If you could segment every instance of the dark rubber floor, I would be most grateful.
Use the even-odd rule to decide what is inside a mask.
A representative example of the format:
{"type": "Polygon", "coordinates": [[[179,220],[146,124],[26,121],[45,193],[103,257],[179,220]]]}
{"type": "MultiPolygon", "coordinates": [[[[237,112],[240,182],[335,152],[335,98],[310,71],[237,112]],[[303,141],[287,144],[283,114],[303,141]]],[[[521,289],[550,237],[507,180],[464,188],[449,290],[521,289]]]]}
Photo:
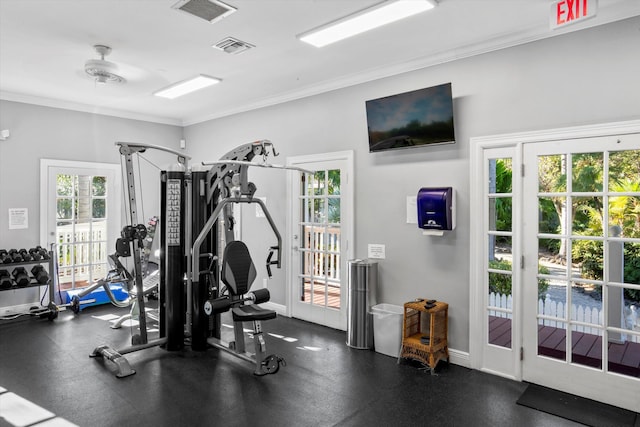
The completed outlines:
{"type": "MultiPolygon", "coordinates": [[[[109,363],[88,357],[95,347],[106,343],[118,349],[130,343],[130,328],[114,330],[100,316],[111,314],[122,315],[128,311],[107,305],[85,309],[78,315],[63,311],[55,321],[32,319],[0,324],[0,386],[77,425],[84,426],[427,426],[573,426],[577,424],[515,403],[528,385],[441,362],[434,376],[423,372],[412,362],[397,363],[396,359],[372,351],[352,349],[345,344],[346,333],[282,316],[263,324],[269,353],[277,353],[286,359],[287,364],[277,374],[255,377],[251,365],[220,350],[168,352],[157,347],[129,354],[127,358],[137,374],[121,379],[115,377],[109,363]]],[[[0,418],[0,426],[11,425],[0,418]]]]}

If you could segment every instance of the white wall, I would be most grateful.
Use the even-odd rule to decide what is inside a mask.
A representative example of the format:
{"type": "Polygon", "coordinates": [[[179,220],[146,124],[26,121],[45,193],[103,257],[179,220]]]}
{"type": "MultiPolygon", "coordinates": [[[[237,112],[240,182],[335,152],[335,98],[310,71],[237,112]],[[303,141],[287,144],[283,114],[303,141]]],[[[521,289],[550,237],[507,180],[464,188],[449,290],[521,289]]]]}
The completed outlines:
{"type": "MultiPolygon", "coordinates": [[[[10,130],[12,136],[4,141],[0,141],[0,249],[29,248],[46,244],[40,241],[40,159],[44,158],[120,164],[120,156],[115,141],[141,142],[165,146],[177,149],[184,130],[180,127],[99,115],[0,100],[0,128],[10,130]],[[28,208],[29,229],[9,230],[8,212],[12,208],[28,208]]],[[[141,166],[143,188],[148,190],[144,193],[145,216],[159,215],[159,173],[157,169],[143,162],[141,166]]],[[[0,291],[0,307],[38,302],[37,289],[0,291]]],[[[146,157],[160,166],[173,162],[173,158],[150,152],[146,157]]],[[[109,245],[110,251],[115,246],[109,245]]]]}
{"type": "MultiPolygon", "coordinates": [[[[366,257],[368,243],[385,243],[387,259],[379,263],[380,275],[379,302],[399,304],[417,297],[433,298],[450,303],[450,347],[463,351],[469,350],[469,256],[470,222],[474,220],[473,209],[469,204],[469,144],[470,137],[640,118],[640,18],[636,18],[424,69],[312,97],[190,126],[184,131],[189,153],[197,159],[215,159],[239,144],[259,139],[270,139],[283,156],[274,163],[284,163],[284,157],[351,149],[355,151],[355,221],[356,257],[366,257]],[[367,145],[365,100],[439,84],[452,81],[458,144],[393,152],[370,154],[367,145]],[[415,195],[421,186],[454,186],[458,196],[457,229],[442,238],[423,236],[416,226],[405,224],[405,196],[415,195]]],[[[256,196],[267,196],[267,203],[287,245],[290,238],[285,232],[286,201],[285,174],[257,169],[249,173],[258,188],[256,196]]],[[[245,214],[243,218],[243,239],[247,241],[258,266],[262,264],[260,257],[273,240],[264,220],[245,214]]],[[[279,271],[269,285],[274,303],[285,304],[285,273],[279,271]]]]}

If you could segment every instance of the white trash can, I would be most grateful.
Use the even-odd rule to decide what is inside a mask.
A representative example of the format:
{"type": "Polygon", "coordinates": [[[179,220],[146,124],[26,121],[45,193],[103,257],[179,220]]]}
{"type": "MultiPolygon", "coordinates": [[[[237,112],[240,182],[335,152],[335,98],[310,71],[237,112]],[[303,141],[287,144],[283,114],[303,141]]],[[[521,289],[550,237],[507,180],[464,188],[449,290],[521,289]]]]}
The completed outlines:
{"type": "Polygon", "coordinates": [[[399,355],[401,344],[403,313],[403,307],[389,304],[377,304],[370,309],[373,317],[374,335],[374,347],[375,351],[383,354],[397,358],[399,355]]]}

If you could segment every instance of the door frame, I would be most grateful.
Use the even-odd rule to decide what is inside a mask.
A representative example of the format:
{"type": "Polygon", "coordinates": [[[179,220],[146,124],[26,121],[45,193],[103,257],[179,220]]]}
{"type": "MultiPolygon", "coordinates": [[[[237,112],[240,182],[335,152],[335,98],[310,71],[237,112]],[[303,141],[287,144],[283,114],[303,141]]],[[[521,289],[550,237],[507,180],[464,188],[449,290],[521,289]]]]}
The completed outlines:
{"type": "MultiPolygon", "coordinates": [[[[347,165],[346,177],[341,177],[341,185],[345,189],[340,193],[346,193],[348,201],[341,215],[341,224],[347,224],[341,228],[341,233],[345,240],[346,244],[342,249],[345,255],[340,258],[344,266],[341,292],[346,292],[346,261],[353,258],[355,245],[354,240],[354,204],[355,198],[354,187],[354,150],[343,151],[288,157],[285,165],[303,168],[310,163],[337,161],[345,161],[347,165]]],[[[285,261],[287,266],[286,283],[286,315],[292,318],[293,310],[293,290],[297,280],[297,267],[293,265],[293,219],[296,215],[294,210],[298,209],[297,203],[298,199],[298,178],[300,172],[289,170],[287,174],[287,189],[286,238],[284,243],[285,261]]],[[[347,330],[346,304],[341,309],[341,329],[347,330]]]]}
{"type": "MultiPolygon", "coordinates": [[[[482,220],[470,221],[470,256],[469,299],[469,334],[470,364],[472,368],[519,381],[523,381],[521,351],[512,351],[513,365],[517,368],[510,372],[501,371],[484,359],[484,345],[486,330],[484,317],[485,305],[484,278],[486,267],[484,240],[484,220],[486,212],[482,211],[485,181],[477,178],[484,175],[484,150],[489,149],[507,147],[515,148],[520,162],[523,144],[558,141],[575,139],[640,133],[640,120],[626,121],[551,129],[547,130],[496,135],[470,138],[471,151],[470,156],[470,201],[471,211],[481,212],[482,220]]],[[[514,241],[522,242],[523,229],[514,230],[514,241]]],[[[514,298],[514,306],[523,307],[522,292],[518,292],[519,296],[514,298]]],[[[514,206],[514,215],[521,215],[522,206],[514,206]]],[[[514,311],[514,316],[523,316],[522,310],[514,311]]],[[[522,330],[513,332],[515,337],[522,336],[522,330]]],[[[512,323],[522,329],[522,320],[512,323]]],[[[513,283],[513,288],[520,287],[520,283],[513,283]]],[[[514,192],[521,192],[522,188],[514,188],[514,192]]],[[[521,246],[518,251],[523,251],[521,246]]]]}
{"type": "Polygon", "coordinates": [[[108,197],[108,216],[107,221],[114,226],[108,227],[108,242],[115,242],[120,235],[121,226],[123,222],[122,218],[122,184],[121,165],[117,164],[92,162],[49,159],[42,158],[40,162],[40,241],[45,243],[49,248],[51,243],[56,243],[54,238],[50,237],[50,225],[54,224],[55,231],[56,213],[55,207],[56,191],[50,191],[51,187],[56,188],[56,183],[51,181],[51,173],[68,173],[78,175],[99,175],[105,171],[113,174],[113,194],[108,197]]]}

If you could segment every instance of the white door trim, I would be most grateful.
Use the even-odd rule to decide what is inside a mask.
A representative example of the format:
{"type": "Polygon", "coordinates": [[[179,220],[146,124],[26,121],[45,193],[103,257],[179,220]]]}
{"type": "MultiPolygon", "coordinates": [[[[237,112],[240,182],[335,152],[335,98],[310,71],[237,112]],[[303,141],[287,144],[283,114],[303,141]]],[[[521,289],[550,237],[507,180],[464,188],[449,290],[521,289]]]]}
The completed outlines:
{"type": "MultiPolygon", "coordinates": [[[[354,204],[355,200],[354,185],[354,154],[353,150],[287,157],[286,161],[286,166],[293,166],[304,167],[305,163],[342,160],[347,162],[348,168],[346,180],[340,183],[346,187],[346,193],[350,195],[351,199],[344,214],[344,222],[349,225],[346,237],[348,245],[345,249],[347,255],[346,259],[353,259],[354,247],[354,204]]],[[[294,181],[297,182],[298,171],[287,171],[287,192],[286,237],[283,246],[285,253],[285,260],[287,268],[286,281],[286,316],[292,317],[292,288],[295,281],[294,274],[294,269],[292,263],[292,237],[291,232],[293,224],[294,210],[296,208],[297,194],[293,195],[294,181]]]]}

